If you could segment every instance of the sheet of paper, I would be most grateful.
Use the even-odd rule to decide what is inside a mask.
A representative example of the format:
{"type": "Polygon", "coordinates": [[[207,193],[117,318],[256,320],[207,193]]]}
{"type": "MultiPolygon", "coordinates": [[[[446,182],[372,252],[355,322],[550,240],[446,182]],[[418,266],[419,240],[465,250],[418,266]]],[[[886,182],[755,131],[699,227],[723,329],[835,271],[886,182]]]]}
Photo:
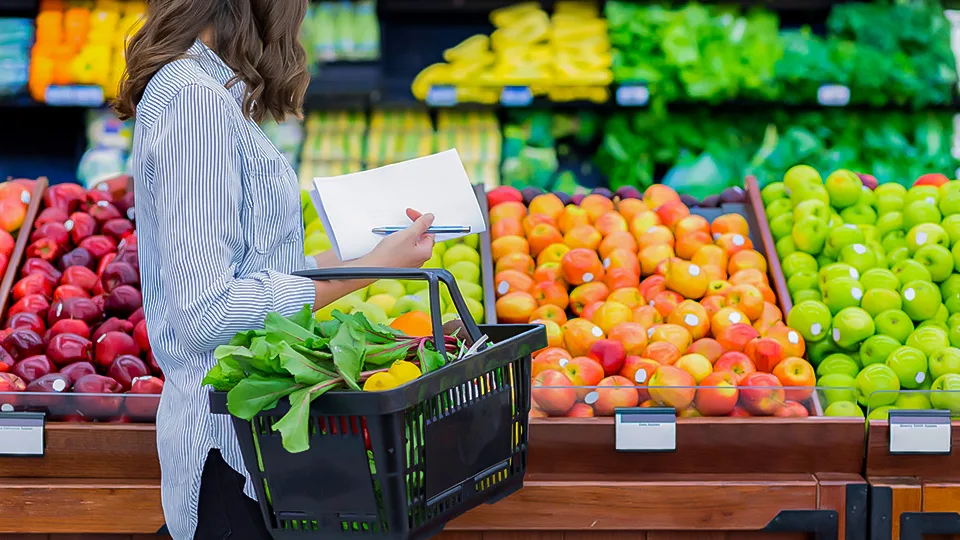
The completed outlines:
{"type": "Polygon", "coordinates": [[[362,172],[333,177],[314,178],[311,196],[335,252],[341,261],[353,260],[370,252],[384,236],[372,233],[373,228],[396,226],[406,227],[412,223],[404,212],[408,208],[436,215],[434,226],[466,226],[471,228],[470,233],[437,235],[438,242],[478,233],[485,232],[485,221],[472,186],[456,150],[452,149],[435,154],[362,172]]]}

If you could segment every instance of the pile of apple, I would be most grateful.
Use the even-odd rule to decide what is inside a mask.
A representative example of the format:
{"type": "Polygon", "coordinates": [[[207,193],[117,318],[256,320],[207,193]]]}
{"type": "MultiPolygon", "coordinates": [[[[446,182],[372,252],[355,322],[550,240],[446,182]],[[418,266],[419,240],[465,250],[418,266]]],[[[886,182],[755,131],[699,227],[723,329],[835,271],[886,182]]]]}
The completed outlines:
{"type": "MultiPolygon", "coordinates": [[[[345,296],[317,311],[316,320],[330,320],[335,309],[345,313],[362,312],[369,320],[383,324],[391,324],[395,318],[412,311],[430,313],[427,282],[422,280],[403,280],[381,279],[365,288],[345,296]]],[[[475,322],[484,324],[483,289],[481,283],[481,258],[479,252],[479,235],[471,235],[463,238],[435,244],[431,258],[424,264],[424,268],[443,268],[451,272],[475,322]]],[[[313,256],[331,248],[331,244],[307,192],[303,190],[301,197],[305,235],[305,255],[313,256]]],[[[442,286],[441,307],[443,311],[443,323],[459,317],[445,288],[442,286]]]]}
{"type": "Polygon", "coordinates": [[[43,207],[34,224],[24,263],[12,291],[11,306],[3,316],[0,334],[0,407],[23,409],[46,408],[57,419],[80,421],[99,420],[153,420],[157,404],[156,398],[123,398],[112,394],[160,394],[164,378],[152,355],[143,315],[132,192],[127,192],[127,176],[103,183],[88,192],[75,183],[50,186],[43,195],[43,207]],[[46,394],[72,393],[85,396],[54,397],[46,394]]]}
{"type": "Polygon", "coordinates": [[[940,173],[921,176],[909,190],[898,184],[878,185],[872,177],[845,170],[834,171],[823,181],[815,169],[801,165],[788,170],[783,181],[766,186],[761,194],[794,305],[787,317],[788,324],[803,335],[818,377],[818,386],[837,388],[825,393],[829,408],[851,415],[863,415],[862,406],[871,418],[885,418],[891,408],[940,408],[960,414],[960,355],[960,181],[950,181],[940,173]]]}
{"type": "Polygon", "coordinates": [[[16,239],[13,234],[20,230],[26,216],[35,180],[18,179],[0,183],[0,279],[1,281],[8,267],[10,259],[14,250],[16,239]]]}
{"type": "Polygon", "coordinates": [[[752,415],[805,416],[810,413],[815,375],[812,366],[803,359],[805,344],[800,334],[784,324],[767,277],[767,260],[753,248],[746,220],[739,214],[725,214],[712,222],[692,213],[672,188],[654,184],[641,195],[623,192],[613,198],[600,191],[587,195],[577,204],[565,204],[554,194],[537,195],[525,206],[517,190],[504,186],[488,193],[499,323],[539,323],[546,326],[549,347],[536,353],[533,362],[533,416],[612,416],[615,407],[673,406],[680,416],[747,416],[752,415]]]}

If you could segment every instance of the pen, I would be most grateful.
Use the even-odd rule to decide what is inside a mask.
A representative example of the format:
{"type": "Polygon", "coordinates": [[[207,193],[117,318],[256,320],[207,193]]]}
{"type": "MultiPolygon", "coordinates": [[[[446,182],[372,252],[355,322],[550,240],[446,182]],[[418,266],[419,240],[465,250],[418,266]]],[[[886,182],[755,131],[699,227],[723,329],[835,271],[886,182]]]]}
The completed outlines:
{"type": "MultiPolygon", "coordinates": [[[[468,226],[435,226],[428,228],[427,233],[434,234],[466,234],[471,232],[472,227],[468,226]]],[[[402,231],[408,227],[400,227],[394,226],[392,227],[379,227],[372,229],[372,233],[380,235],[387,235],[402,231]]]]}

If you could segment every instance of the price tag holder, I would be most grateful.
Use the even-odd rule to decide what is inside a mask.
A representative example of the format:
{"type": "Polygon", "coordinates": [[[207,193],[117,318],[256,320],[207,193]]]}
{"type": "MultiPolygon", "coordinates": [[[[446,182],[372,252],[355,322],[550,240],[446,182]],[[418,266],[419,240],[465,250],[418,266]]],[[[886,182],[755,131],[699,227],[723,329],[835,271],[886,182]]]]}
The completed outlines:
{"type": "Polygon", "coordinates": [[[529,87],[525,86],[506,86],[502,88],[500,101],[503,106],[508,107],[527,107],[531,105],[533,100],[533,94],[529,87]]]}
{"type": "Polygon", "coordinates": [[[50,86],[45,90],[44,101],[51,106],[78,107],[99,107],[103,105],[105,100],[102,88],[98,86],[50,86]]]}
{"type": "Polygon", "coordinates": [[[910,455],[950,455],[952,451],[952,437],[950,412],[945,410],[889,410],[889,417],[890,438],[889,449],[891,454],[910,455]]]}
{"type": "Polygon", "coordinates": [[[644,84],[625,84],[618,87],[615,95],[616,103],[621,106],[626,107],[645,107],[649,102],[650,95],[649,88],[644,84]]]}
{"type": "Polygon", "coordinates": [[[456,86],[450,85],[433,85],[428,91],[426,99],[426,103],[430,106],[435,107],[455,107],[458,103],[456,86]]]}
{"type": "Polygon", "coordinates": [[[823,85],[818,88],[817,97],[818,103],[823,106],[832,107],[842,107],[847,106],[850,102],[850,88],[844,85],[823,85]]]}
{"type": "Polygon", "coordinates": [[[45,414],[36,412],[0,412],[0,456],[7,457],[43,457],[45,452],[45,440],[44,436],[45,422],[45,414]]]}
{"type": "Polygon", "coordinates": [[[676,414],[674,409],[670,408],[619,408],[615,410],[615,430],[616,450],[624,452],[672,452],[676,450],[676,414]]]}

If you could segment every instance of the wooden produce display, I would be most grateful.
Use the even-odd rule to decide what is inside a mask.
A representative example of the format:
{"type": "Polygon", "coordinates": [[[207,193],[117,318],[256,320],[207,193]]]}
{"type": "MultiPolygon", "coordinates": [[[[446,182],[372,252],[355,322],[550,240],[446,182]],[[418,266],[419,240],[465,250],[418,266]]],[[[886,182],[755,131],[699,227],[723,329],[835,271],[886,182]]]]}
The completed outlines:
{"type": "Polygon", "coordinates": [[[870,420],[867,434],[866,475],[870,488],[870,521],[871,538],[875,540],[920,540],[924,538],[960,538],[960,455],[956,452],[960,442],[960,421],[952,420],[951,437],[952,452],[947,455],[911,455],[893,454],[890,450],[890,426],[887,420],[870,420]]]}
{"type": "MultiPolygon", "coordinates": [[[[478,508],[450,523],[441,537],[460,540],[542,539],[613,539],[866,538],[867,486],[862,473],[865,434],[863,418],[824,417],[817,402],[810,417],[782,418],[677,417],[675,451],[627,452],[616,450],[616,419],[608,417],[578,418],[531,418],[528,469],[523,490],[493,505],[478,508]]],[[[711,220],[722,214],[739,213],[747,219],[754,248],[764,254],[775,253],[755,181],[750,183],[745,203],[722,204],[720,208],[695,208],[690,210],[711,220]]],[[[779,299],[781,311],[789,297],[775,256],[768,258],[770,284],[779,299]]]]}
{"type": "Polygon", "coordinates": [[[30,232],[39,211],[42,200],[42,195],[47,186],[47,178],[41,177],[34,181],[25,217],[18,233],[14,234],[16,241],[13,252],[7,261],[6,271],[0,272],[0,314],[5,313],[6,303],[10,296],[10,292],[16,280],[17,272],[24,257],[24,254],[29,243],[30,232]]]}

